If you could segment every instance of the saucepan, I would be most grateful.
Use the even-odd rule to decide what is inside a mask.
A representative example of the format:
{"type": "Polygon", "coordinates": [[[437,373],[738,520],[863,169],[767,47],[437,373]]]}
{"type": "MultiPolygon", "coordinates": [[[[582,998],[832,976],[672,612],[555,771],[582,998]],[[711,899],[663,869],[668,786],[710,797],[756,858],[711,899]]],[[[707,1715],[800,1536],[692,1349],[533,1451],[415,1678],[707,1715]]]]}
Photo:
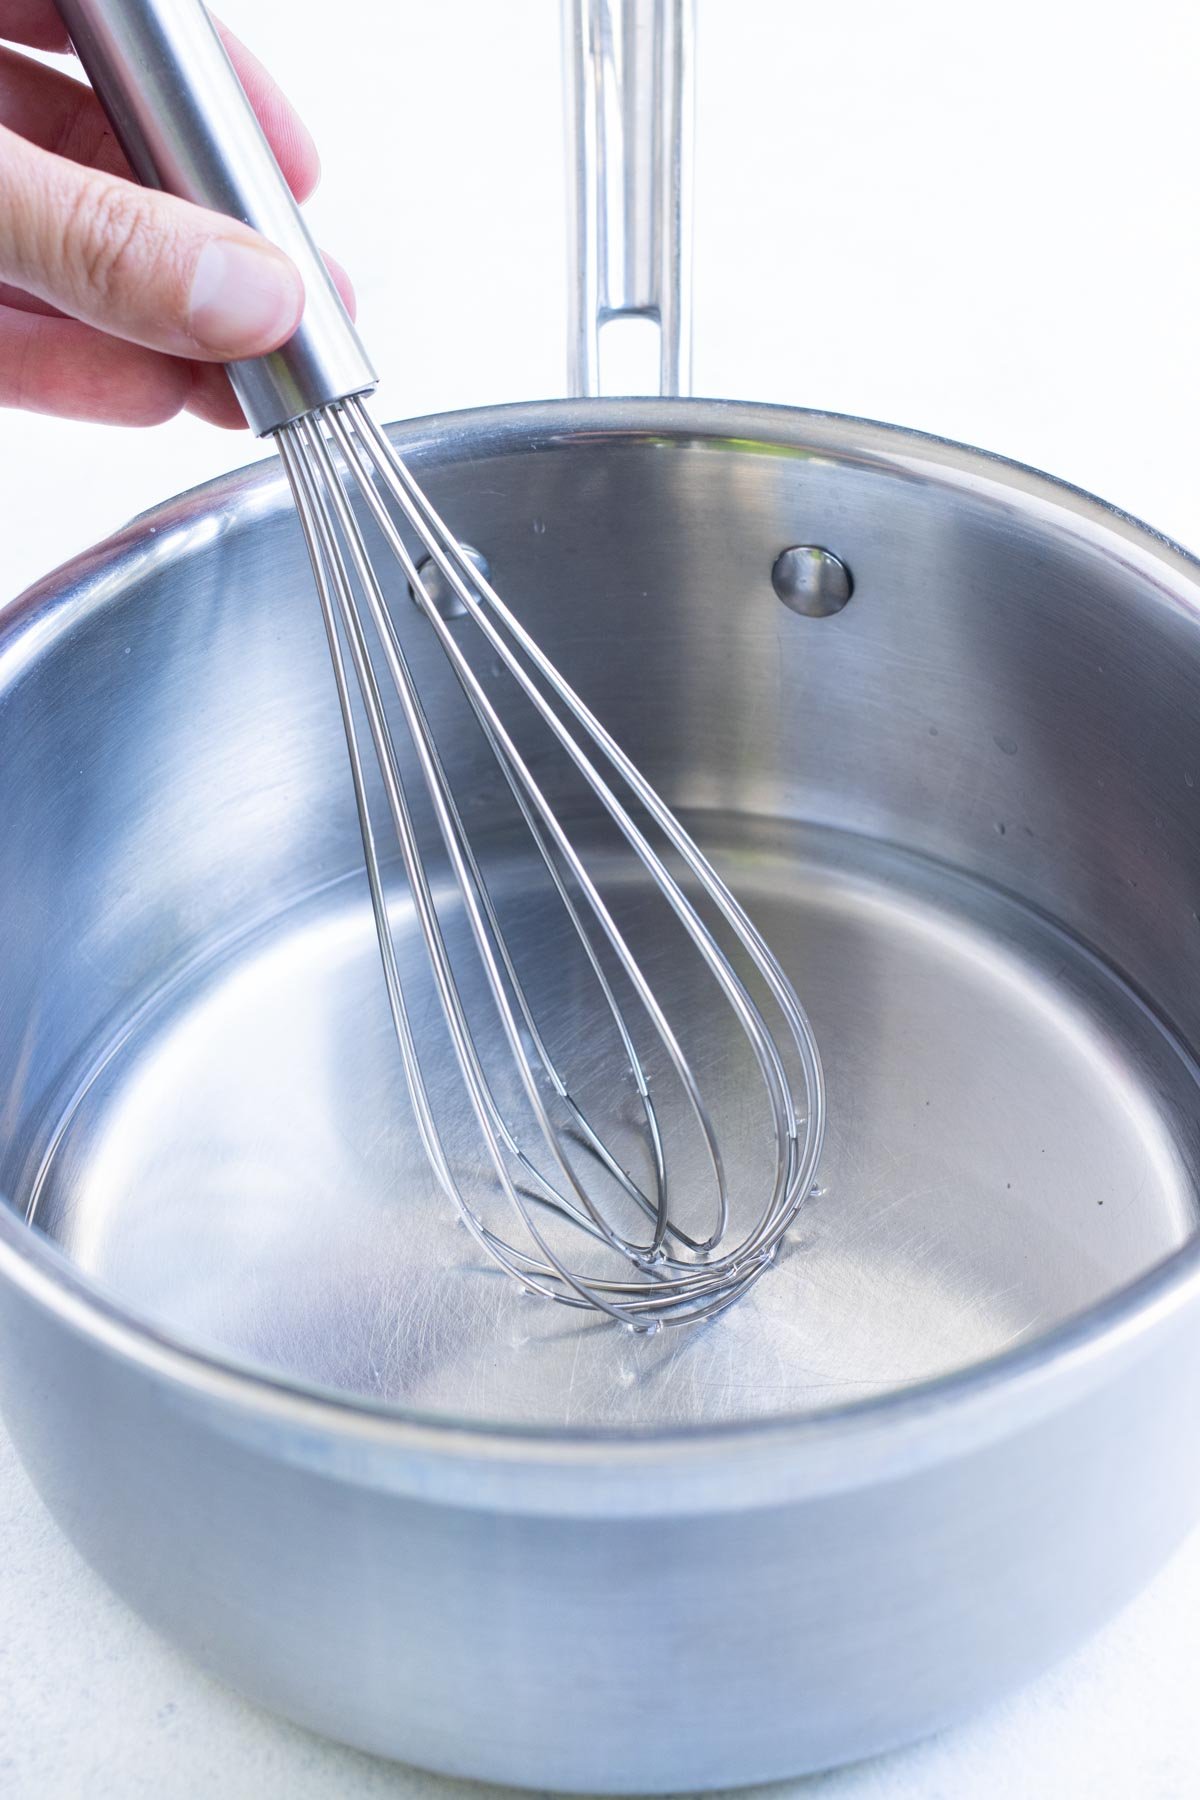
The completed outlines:
{"type": "MultiPolygon", "coordinates": [[[[396,425],[394,441],[569,678],[703,841],[796,979],[822,1047],[830,1095],[827,1153],[783,1258],[742,1304],[711,1325],[645,1339],[563,1315],[478,1271],[436,1196],[405,1121],[332,685],[300,533],[277,468],[264,463],[163,505],[0,612],[0,1377],[6,1421],[47,1506],[90,1562],[153,1625],[257,1701],[354,1745],[456,1774],[549,1789],[663,1791],[761,1781],[860,1757],[943,1726],[1030,1676],[1097,1626],[1161,1564],[1200,1511],[1200,1201],[1200,566],[1153,531],[1074,488],[972,449],[856,419],[687,397],[687,15],[682,0],[639,9],[581,0],[568,9],[573,114],[582,147],[575,193],[574,398],[396,425]],[[637,402],[598,398],[597,321],[627,311],[661,320],[664,395],[637,402]]],[[[484,818],[493,779],[483,763],[463,788],[484,818]]]]}

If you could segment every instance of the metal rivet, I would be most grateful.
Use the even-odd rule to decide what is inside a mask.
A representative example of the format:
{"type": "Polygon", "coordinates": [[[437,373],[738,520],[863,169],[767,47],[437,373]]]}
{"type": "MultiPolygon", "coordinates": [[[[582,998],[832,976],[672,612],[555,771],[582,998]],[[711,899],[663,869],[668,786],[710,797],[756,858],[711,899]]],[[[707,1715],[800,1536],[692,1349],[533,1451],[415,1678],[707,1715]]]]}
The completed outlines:
{"type": "Polygon", "coordinates": [[[843,608],[853,593],[853,579],[847,566],[828,550],[816,545],[797,545],[780,552],[772,568],[772,584],[779,599],[796,613],[813,618],[832,616],[843,608]]]}
{"type": "MultiPolygon", "coordinates": [[[[421,579],[431,604],[444,620],[466,615],[469,609],[442,571],[429,555],[416,564],[416,570],[421,579]]],[[[490,567],[484,555],[470,545],[463,544],[459,547],[465,557],[484,579],[490,580],[490,567]]],[[[410,582],[409,593],[414,602],[420,602],[410,582]]]]}

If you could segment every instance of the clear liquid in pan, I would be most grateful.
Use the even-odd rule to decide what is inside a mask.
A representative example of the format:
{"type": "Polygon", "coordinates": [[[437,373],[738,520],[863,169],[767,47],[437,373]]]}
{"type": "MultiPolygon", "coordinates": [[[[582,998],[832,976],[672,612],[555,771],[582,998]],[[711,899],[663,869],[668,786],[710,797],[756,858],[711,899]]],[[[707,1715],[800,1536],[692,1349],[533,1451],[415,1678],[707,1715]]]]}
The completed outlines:
{"type": "MultiPolygon", "coordinates": [[[[823,1055],[829,1091],[829,1132],[819,1180],[772,1268],[747,1298],[713,1324],[641,1338],[526,1295],[486,1264],[432,1179],[416,1135],[383,993],[372,921],[361,881],[341,883],[195,972],[117,1044],[65,1122],[37,1193],[36,1222],[130,1307],[193,1344],[312,1383],[436,1414],[543,1426],[645,1428],[817,1411],[961,1367],[1026,1340],[1102,1297],[1178,1248],[1197,1228],[1196,1171],[1184,1162],[1182,1121],[1197,1108],[1197,1071],[1120,979],[1056,930],[987,889],[862,841],[763,822],[702,820],[694,828],[804,996],[823,1055]]],[[[561,908],[517,848],[492,860],[497,894],[522,920],[535,987],[561,979],[561,908]]],[[[706,1080],[720,1092],[722,1144],[731,1161],[755,1156],[756,1110],[742,1099],[736,1052],[716,1041],[700,1048],[706,1080]]],[[[667,939],[653,982],[687,1012],[689,973],[673,966],[667,939]]],[[[432,1000],[415,932],[405,976],[416,1019],[432,1000]]],[[[445,1118],[456,1115],[453,1085],[443,1091],[445,1118]]]]}

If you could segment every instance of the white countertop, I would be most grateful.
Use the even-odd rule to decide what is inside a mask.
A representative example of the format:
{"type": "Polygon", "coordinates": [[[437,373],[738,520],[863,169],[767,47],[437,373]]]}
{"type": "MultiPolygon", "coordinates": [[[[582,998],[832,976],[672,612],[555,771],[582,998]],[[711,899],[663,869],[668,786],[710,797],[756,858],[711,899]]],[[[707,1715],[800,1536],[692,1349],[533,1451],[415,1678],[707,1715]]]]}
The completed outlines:
{"type": "MultiPolygon", "coordinates": [[[[1079,7],[1076,0],[1010,0],[1002,12],[949,0],[850,0],[822,9],[786,0],[700,0],[695,389],[892,419],[983,445],[1071,478],[1193,546],[1200,545],[1200,470],[1194,422],[1200,391],[1200,255],[1194,223],[1200,196],[1200,14],[1190,0],[1079,7]]],[[[270,62],[317,130],[327,174],[313,206],[320,236],[357,277],[364,332],[384,375],[379,407],[390,416],[561,392],[563,343],[558,1],[379,1],[225,0],[224,16],[270,62]],[[481,278],[469,281],[454,243],[467,242],[481,278]]],[[[0,1439],[0,1792],[26,1800],[103,1800],[449,1794],[455,1785],[355,1755],[266,1716],[193,1669],[114,1600],[61,1539],[0,1439]]],[[[975,1723],[910,1751],[787,1788],[827,1800],[1011,1800],[1017,1796],[1184,1800],[1200,1791],[1196,1693],[1200,1654],[1200,1536],[1195,1536],[1134,1606],[1075,1657],[975,1723]]],[[[186,419],[144,435],[0,414],[0,599],[162,496],[247,459],[255,447],[186,419]]]]}

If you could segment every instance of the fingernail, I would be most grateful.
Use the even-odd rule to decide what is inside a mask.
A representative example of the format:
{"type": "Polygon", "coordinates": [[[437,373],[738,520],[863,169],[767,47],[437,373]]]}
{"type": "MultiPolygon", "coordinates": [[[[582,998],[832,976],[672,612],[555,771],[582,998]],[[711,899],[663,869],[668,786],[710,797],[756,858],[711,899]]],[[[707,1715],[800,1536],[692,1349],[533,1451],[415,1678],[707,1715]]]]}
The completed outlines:
{"type": "Polygon", "coordinates": [[[303,284],[293,265],[272,248],[220,238],[209,240],[201,250],[194,271],[189,304],[189,330],[197,344],[218,356],[236,358],[259,355],[283,342],[298,325],[304,302],[303,284]]]}

